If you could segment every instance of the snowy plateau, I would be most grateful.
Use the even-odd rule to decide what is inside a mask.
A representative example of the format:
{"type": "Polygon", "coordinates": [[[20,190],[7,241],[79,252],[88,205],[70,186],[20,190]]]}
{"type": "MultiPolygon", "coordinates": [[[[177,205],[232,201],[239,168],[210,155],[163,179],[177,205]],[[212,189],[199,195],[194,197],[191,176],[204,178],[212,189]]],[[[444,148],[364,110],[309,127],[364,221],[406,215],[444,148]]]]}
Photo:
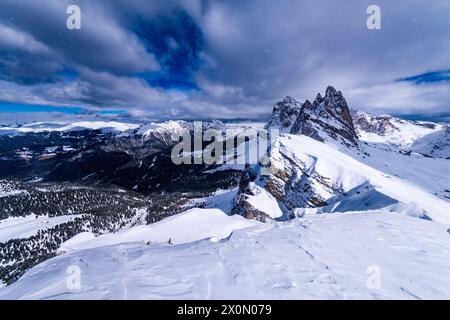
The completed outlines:
{"type": "MultiPolygon", "coordinates": [[[[184,169],[174,169],[164,162],[164,146],[174,144],[169,135],[175,131],[190,130],[188,122],[178,121],[146,125],[96,123],[28,125],[22,128],[6,127],[1,129],[0,143],[13,145],[0,161],[0,172],[13,159],[21,159],[22,170],[14,175],[1,172],[0,191],[0,267],[3,285],[0,289],[0,299],[450,299],[450,131],[447,124],[408,121],[385,115],[371,115],[348,108],[342,93],[329,86],[323,97],[319,94],[313,102],[300,103],[289,97],[275,104],[271,118],[265,127],[280,129],[281,135],[271,144],[269,165],[225,168],[221,166],[184,169]],[[68,284],[71,266],[79,268],[79,288],[71,288],[68,284]],[[35,138],[44,132],[53,140],[39,147],[23,141],[35,138]],[[118,167],[90,165],[93,157],[97,162],[112,159],[121,163],[118,167]],[[52,203],[62,203],[64,197],[65,204],[61,211],[43,212],[52,203]],[[93,142],[90,147],[76,141],[79,134],[93,142]],[[40,247],[38,256],[19,243],[40,247]],[[65,167],[83,172],[76,176],[65,167]],[[18,206],[28,199],[29,206],[18,206]]],[[[230,123],[212,122],[213,127],[263,127],[260,123],[230,123]]]]}

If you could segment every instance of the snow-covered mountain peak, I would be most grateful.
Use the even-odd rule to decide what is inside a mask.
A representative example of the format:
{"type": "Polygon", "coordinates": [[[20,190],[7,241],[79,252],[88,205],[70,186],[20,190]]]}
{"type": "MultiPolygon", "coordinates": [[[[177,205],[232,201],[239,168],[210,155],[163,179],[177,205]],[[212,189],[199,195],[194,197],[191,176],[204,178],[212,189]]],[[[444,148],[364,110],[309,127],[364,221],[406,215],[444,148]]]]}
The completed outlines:
{"type": "Polygon", "coordinates": [[[321,104],[324,100],[327,100],[327,105],[332,106],[337,104],[333,101],[337,99],[338,100],[343,99],[343,97],[341,91],[336,90],[333,86],[328,86],[325,91],[325,95],[323,97],[320,92],[317,95],[314,101],[314,104],[317,105],[321,104]]]}
{"type": "Polygon", "coordinates": [[[319,93],[318,93],[313,103],[315,105],[319,105],[323,100],[323,98],[321,94],[319,93]]]}
{"type": "Polygon", "coordinates": [[[282,132],[289,133],[292,126],[300,114],[302,105],[298,101],[291,97],[287,95],[283,100],[279,101],[274,105],[272,115],[267,127],[273,127],[277,128],[282,132]]]}
{"type": "MultiPolygon", "coordinates": [[[[328,86],[326,89],[325,93],[325,97],[333,96],[334,95],[338,94],[338,91],[332,86],[328,86]]],[[[340,94],[340,91],[339,92],[340,94]]]]}
{"type": "MultiPolygon", "coordinates": [[[[422,218],[448,222],[450,218],[446,212],[449,208],[446,202],[448,195],[444,185],[437,185],[433,169],[440,167],[439,171],[446,170],[448,164],[440,160],[425,168],[428,159],[418,154],[409,157],[412,152],[404,152],[406,145],[413,148],[413,152],[445,158],[450,148],[449,129],[433,123],[407,121],[387,115],[377,116],[349,109],[342,92],[328,86],[323,97],[319,94],[312,104],[306,100],[290,129],[279,122],[281,108],[276,108],[268,126],[277,126],[284,134],[272,144],[269,165],[252,180],[250,172],[247,179],[240,180],[244,184],[236,198],[234,212],[247,217],[264,221],[268,218],[273,218],[273,213],[278,212],[276,219],[289,219],[310,208],[315,208],[316,212],[334,212],[343,208],[347,211],[369,210],[384,208],[422,218]],[[419,167],[422,174],[419,180],[414,173],[419,167]],[[421,190],[421,185],[430,185],[429,191],[421,190]],[[358,144],[360,138],[363,142],[377,142],[379,143],[358,144]],[[426,200],[416,206],[418,198],[426,200]],[[403,165],[407,158],[411,167],[403,165]],[[414,180],[412,184],[401,179],[414,180]],[[313,143],[314,139],[324,144],[313,143]],[[260,203],[266,203],[261,208],[260,203]]],[[[285,103],[285,106],[291,117],[298,104],[285,103]]]]}
{"type": "Polygon", "coordinates": [[[300,105],[298,101],[292,97],[290,96],[286,96],[281,102],[277,103],[279,105],[293,107],[298,107],[300,105]]]}
{"type": "Polygon", "coordinates": [[[450,158],[450,125],[446,125],[441,127],[440,126],[440,130],[436,131],[421,138],[416,140],[411,146],[412,151],[423,154],[428,156],[433,157],[443,158],[449,160],[450,158]]]}
{"type": "Polygon", "coordinates": [[[188,123],[184,121],[177,121],[171,120],[166,122],[158,123],[152,123],[141,126],[137,132],[138,134],[143,135],[148,135],[154,132],[176,132],[180,130],[183,130],[189,126],[189,123],[188,123]]]}
{"type": "Polygon", "coordinates": [[[272,116],[267,127],[277,127],[282,133],[303,134],[322,142],[326,141],[333,140],[348,146],[356,146],[358,138],[355,131],[352,118],[346,101],[341,92],[330,86],[326,90],[324,98],[319,93],[312,104],[307,100],[302,105],[294,99],[290,97],[286,97],[283,101],[277,103],[274,108],[272,116]]]}
{"type": "Polygon", "coordinates": [[[291,218],[301,210],[316,209],[315,213],[323,213],[376,210],[381,209],[450,224],[450,205],[444,195],[440,200],[436,192],[444,192],[445,182],[438,184],[435,172],[448,170],[449,165],[444,159],[432,164],[429,159],[421,157],[410,159],[410,167],[399,161],[407,159],[402,154],[372,149],[371,151],[375,157],[364,157],[348,149],[338,150],[332,144],[318,143],[305,135],[284,134],[280,136],[272,146],[269,165],[261,175],[255,179],[256,187],[249,182],[247,188],[243,188],[237,199],[237,212],[248,218],[254,218],[263,221],[267,218],[273,218],[273,212],[284,212],[275,216],[282,220],[291,218]],[[414,174],[420,168],[422,175],[414,174]],[[261,208],[260,203],[266,203],[261,208]],[[423,166],[428,163],[429,167],[423,166]],[[390,164],[387,168],[386,162],[390,164]]]}
{"type": "Polygon", "coordinates": [[[325,108],[328,112],[333,117],[347,126],[351,133],[355,132],[352,118],[350,112],[349,108],[345,99],[341,92],[337,90],[330,86],[326,89],[326,93],[323,102],[325,108]]]}
{"type": "Polygon", "coordinates": [[[302,106],[303,109],[308,109],[313,108],[313,104],[307,99],[307,101],[306,99],[302,106]]]}
{"type": "Polygon", "coordinates": [[[100,130],[103,132],[108,132],[119,133],[138,128],[140,124],[114,121],[101,121],[98,120],[94,121],[79,121],[71,122],[67,121],[39,122],[31,123],[18,127],[10,127],[8,126],[0,127],[0,135],[17,135],[29,133],[61,132],[65,132],[89,130],[100,130]]]}
{"type": "MultiPolygon", "coordinates": [[[[435,149],[441,150],[446,144],[441,142],[443,137],[445,142],[445,134],[446,126],[430,122],[418,121],[411,121],[405,120],[388,115],[375,115],[351,109],[351,114],[359,139],[366,142],[373,143],[379,143],[393,145],[408,149],[413,149],[413,151],[429,155],[432,155],[424,149],[433,149],[436,144],[437,146],[435,149]],[[414,150],[416,145],[421,147],[416,151],[414,150]],[[440,141],[430,141],[435,138],[440,141]]],[[[434,155],[439,155],[439,152],[434,155]]]]}
{"type": "Polygon", "coordinates": [[[377,116],[373,115],[367,113],[352,109],[351,113],[354,123],[358,130],[370,133],[375,133],[382,136],[393,133],[394,131],[399,129],[394,125],[394,118],[388,115],[381,115],[377,116]]]}
{"type": "Polygon", "coordinates": [[[192,123],[187,122],[178,120],[178,121],[171,120],[166,122],[158,123],[152,123],[144,125],[139,128],[136,133],[142,136],[146,139],[156,139],[164,142],[169,145],[173,143],[176,136],[183,133],[183,132],[192,130],[192,123]]]}

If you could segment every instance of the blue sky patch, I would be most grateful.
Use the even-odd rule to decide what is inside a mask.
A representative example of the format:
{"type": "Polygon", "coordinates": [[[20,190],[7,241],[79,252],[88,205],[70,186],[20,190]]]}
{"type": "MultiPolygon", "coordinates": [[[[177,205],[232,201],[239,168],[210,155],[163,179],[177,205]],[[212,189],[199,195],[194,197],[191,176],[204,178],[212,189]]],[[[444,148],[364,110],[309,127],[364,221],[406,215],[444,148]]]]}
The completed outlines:
{"type": "Polygon", "coordinates": [[[404,81],[413,82],[417,84],[428,83],[441,82],[446,81],[450,81],[450,70],[441,70],[443,71],[439,71],[429,72],[413,76],[400,79],[399,81],[404,81]]]}
{"type": "Polygon", "coordinates": [[[157,73],[149,73],[141,74],[140,77],[146,80],[150,85],[160,87],[166,89],[176,89],[185,90],[198,89],[193,78],[193,73],[198,70],[201,65],[201,61],[199,58],[199,53],[204,45],[201,31],[192,19],[185,12],[179,11],[172,16],[168,17],[163,16],[151,21],[138,21],[136,28],[136,32],[141,40],[145,43],[148,51],[153,53],[161,66],[161,71],[157,73]]]}

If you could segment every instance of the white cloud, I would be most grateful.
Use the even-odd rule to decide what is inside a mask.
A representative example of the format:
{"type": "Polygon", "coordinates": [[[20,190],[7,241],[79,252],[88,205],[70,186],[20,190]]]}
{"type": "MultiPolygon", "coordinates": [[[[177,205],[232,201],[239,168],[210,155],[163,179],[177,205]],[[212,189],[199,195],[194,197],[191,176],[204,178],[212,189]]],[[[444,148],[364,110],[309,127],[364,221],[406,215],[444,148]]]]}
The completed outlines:
{"type": "Polygon", "coordinates": [[[29,34],[9,27],[1,23],[0,24],[0,47],[19,50],[27,51],[33,53],[43,53],[47,54],[51,52],[48,47],[44,44],[38,41],[32,36],[29,34]]]}
{"type": "Polygon", "coordinates": [[[394,82],[363,88],[352,89],[347,92],[348,99],[351,104],[361,109],[379,113],[414,114],[437,114],[443,112],[449,112],[450,91],[450,87],[448,83],[432,83],[416,84],[408,82],[394,82]]]}

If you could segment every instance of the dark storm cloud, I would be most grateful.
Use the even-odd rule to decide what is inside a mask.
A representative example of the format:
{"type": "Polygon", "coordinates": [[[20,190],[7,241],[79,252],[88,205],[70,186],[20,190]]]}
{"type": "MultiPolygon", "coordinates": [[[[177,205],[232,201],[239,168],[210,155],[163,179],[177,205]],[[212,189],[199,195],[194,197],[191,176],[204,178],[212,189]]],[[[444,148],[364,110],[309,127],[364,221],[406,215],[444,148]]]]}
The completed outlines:
{"type": "Polygon", "coordinates": [[[271,104],[287,94],[301,99],[312,98],[330,84],[343,91],[351,105],[369,111],[419,115],[442,114],[450,109],[450,85],[448,81],[423,81],[427,76],[429,80],[443,75],[430,73],[450,69],[450,2],[437,0],[369,1],[354,0],[348,1],[323,0],[311,1],[266,0],[238,1],[177,0],[159,1],[124,1],[0,0],[0,100],[13,102],[55,105],[81,105],[88,108],[122,108],[134,116],[156,118],[180,117],[189,118],[211,118],[262,117],[271,112],[271,104]],[[78,4],[82,11],[82,30],[66,29],[66,9],[69,4],[78,4]],[[382,15],[382,30],[368,30],[366,26],[366,8],[371,4],[380,5],[382,15]]]}
{"type": "Polygon", "coordinates": [[[395,83],[395,79],[430,70],[448,69],[450,62],[449,47],[450,25],[450,3],[442,1],[376,1],[382,11],[382,30],[371,31],[366,28],[366,8],[373,1],[277,1],[262,0],[247,2],[241,6],[236,2],[215,3],[206,14],[203,29],[210,45],[209,52],[216,60],[216,67],[211,70],[210,79],[243,89],[244,95],[250,95],[271,99],[288,94],[301,98],[313,98],[316,93],[330,84],[343,90],[351,104],[366,109],[380,111],[406,111],[410,108],[417,108],[429,113],[430,106],[437,108],[449,108],[448,101],[450,94],[447,86],[418,86],[395,83]],[[434,100],[429,92],[437,92],[434,100]],[[233,10],[238,4],[241,10],[233,10]]]}
{"type": "Polygon", "coordinates": [[[15,1],[3,0],[1,6],[0,17],[6,27],[10,26],[17,31],[50,48],[55,58],[60,58],[62,63],[67,63],[74,66],[84,66],[96,70],[108,71],[118,74],[126,74],[130,72],[135,72],[158,69],[158,65],[151,53],[147,52],[138,37],[124,29],[113,20],[108,8],[100,5],[93,1],[78,1],[82,11],[82,30],[70,30],[66,28],[66,8],[74,1],[45,0],[39,1],[25,0],[15,1]]]}

